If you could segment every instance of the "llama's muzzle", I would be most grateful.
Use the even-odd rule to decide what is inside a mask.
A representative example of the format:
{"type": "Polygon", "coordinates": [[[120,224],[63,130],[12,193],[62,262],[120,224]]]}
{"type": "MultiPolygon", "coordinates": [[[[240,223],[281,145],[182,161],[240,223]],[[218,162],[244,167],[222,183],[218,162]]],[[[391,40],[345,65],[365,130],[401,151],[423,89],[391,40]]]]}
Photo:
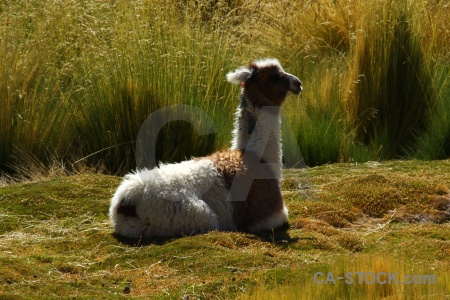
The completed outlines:
{"type": "Polygon", "coordinates": [[[290,91],[291,91],[295,94],[299,94],[302,90],[302,85],[300,80],[296,77],[294,75],[288,74],[290,81],[290,91]]]}

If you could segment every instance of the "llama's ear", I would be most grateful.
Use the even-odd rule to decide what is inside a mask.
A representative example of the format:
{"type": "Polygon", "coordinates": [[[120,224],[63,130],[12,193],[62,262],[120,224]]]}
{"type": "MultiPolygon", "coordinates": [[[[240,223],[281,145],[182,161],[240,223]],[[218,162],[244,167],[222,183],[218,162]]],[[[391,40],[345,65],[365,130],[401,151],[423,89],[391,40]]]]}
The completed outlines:
{"type": "Polygon", "coordinates": [[[251,74],[251,72],[248,68],[242,67],[233,72],[228,73],[226,76],[228,81],[235,84],[240,84],[244,82],[251,74]]]}

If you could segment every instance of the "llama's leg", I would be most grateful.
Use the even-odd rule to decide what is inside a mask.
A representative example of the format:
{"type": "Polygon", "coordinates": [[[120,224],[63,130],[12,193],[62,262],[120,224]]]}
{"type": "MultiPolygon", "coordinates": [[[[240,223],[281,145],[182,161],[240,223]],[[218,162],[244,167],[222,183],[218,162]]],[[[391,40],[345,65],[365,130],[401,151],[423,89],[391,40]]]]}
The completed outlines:
{"type": "Polygon", "coordinates": [[[288,224],[288,212],[283,202],[278,180],[272,179],[256,179],[251,183],[251,187],[245,201],[233,201],[235,220],[239,230],[242,230],[252,232],[256,232],[275,229],[288,224]]]}

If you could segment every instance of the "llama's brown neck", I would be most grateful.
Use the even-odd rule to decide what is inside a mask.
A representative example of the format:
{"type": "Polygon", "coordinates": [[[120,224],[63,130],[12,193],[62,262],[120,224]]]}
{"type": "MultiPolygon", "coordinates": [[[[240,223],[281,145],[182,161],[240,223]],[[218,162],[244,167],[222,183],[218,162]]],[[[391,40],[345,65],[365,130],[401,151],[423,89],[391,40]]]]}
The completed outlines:
{"type": "Polygon", "coordinates": [[[246,151],[250,151],[257,154],[265,163],[275,163],[279,164],[281,169],[282,156],[281,137],[280,106],[271,106],[255,107],[241,94],[239,107],[236,112],[234,128],[233,132],[232,149],[240,149],[246,151]]]}

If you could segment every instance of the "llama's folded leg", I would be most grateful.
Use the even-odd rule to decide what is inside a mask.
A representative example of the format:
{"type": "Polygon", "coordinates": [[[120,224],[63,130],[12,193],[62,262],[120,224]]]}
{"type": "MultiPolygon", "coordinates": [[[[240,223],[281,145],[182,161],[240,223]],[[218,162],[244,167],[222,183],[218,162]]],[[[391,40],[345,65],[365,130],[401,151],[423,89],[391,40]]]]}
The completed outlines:
{"type": "MultiPolygon", "coordinates": [[[[233,201],[234,211],[234,215],[237,226],[240,230],[252,232],[257,232],[275,229],[282,227],[286,228],[288,221],[288,211],[283,202],[278,180],[274,179],[255,179],[252,183],[246,199],[246,201],[233,201]]],[[[237,182],[238,186],[241,182],[237,182]]]]}

